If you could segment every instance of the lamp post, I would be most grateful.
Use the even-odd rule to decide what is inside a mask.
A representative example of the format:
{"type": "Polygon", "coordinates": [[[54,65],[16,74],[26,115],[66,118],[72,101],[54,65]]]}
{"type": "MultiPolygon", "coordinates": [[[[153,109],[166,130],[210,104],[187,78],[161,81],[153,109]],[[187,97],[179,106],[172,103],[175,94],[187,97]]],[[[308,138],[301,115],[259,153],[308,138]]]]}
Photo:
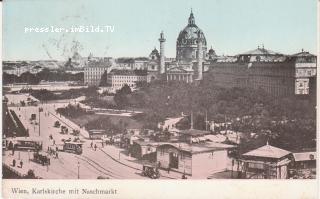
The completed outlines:
{"type": "Polygon", "coordinates": [[[30,163],[30,149],[28,149],[28,160],[30,163]]]}
{"type": "Polygon", "coordinates": [[[80,164],[78,160],[77,165],[78,171],[77,175],[78,173],[77,178],[80,179],[80,170],[79,172],[80,164]]]}
{"type": "Polygon", "coordinates": [[[39,107],[38,111],[39,109],[39,138],[40,136],[40,112],[44,111],[43,110],[43,109],[39,107]]]}

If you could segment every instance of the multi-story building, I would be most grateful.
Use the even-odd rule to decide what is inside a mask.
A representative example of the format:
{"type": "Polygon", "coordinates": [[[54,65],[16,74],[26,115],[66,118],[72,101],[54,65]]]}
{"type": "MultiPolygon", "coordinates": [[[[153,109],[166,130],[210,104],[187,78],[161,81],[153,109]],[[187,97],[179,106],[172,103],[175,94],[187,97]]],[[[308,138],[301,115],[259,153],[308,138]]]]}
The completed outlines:
{"type": "Polygon", "coordinates": [[[5,61],[3,63],[3,72],[7,73],[8,74],[12,74],[18,76],[19,76],[24,73],[28,72],[34,74],[38,73],[38,72],[42,71],[43,67],[41,67],[39,63],[32,63],[23,61],[21,62],[19,61],[15,62],[5,61]]]}
{"type": "Polygon", "coordinates": [[[130,88],[134,89],[136,85],[137,82],[147,82],[148,78],[148,74],[147,70],[124,70],[114,69],[110,71],[107,76],[107,82],[108,86],[111,86],[113,90],[117,90],[121,89],[124,85],[128,85],[130,88]]]}
{"type": "Polygon", "coordinates": [[[147,69],[149,61],[150,60],[146,57],[139,57],[135,58],[129,57],[124,57],[116,59],[116,68],[120,69],[129,70],[140,70],[147,69]]]}
{"type": "Polygon", "coordinates": [[[302,52],[292,55],[293,58],[295,58],[295,94],[310,94],[310,89],[312,89],[312,80],[315,79],[316,75],[316,56],[302,50],[302,52]]]}
{"type": "Polygon", "coordinates": [[[106,59],[95,61],[91,61],[89,60],[87,65],[84,68],[84,84],[88,85],[89,86],[99,86],[102,75],[112,66],[111,57],[110,59],[106,59]]]}
{"type": "Polygon", "coordinates": [[[262,48],[258,47],[257,49],[235,56],[234,59],[221,60],[217,59],[215,62],[205,63],[205,68],[208,68],[208,72],[205,76],[217,85],[224,87],[236,87],[262,89],[274,96],[288,96],[296,94],[301,95],[309,94],[310,78],[315,77],[316,75],[316,56],[304,51],[293,55],[285,55],[268,50],[263,47],[262,48]]]}

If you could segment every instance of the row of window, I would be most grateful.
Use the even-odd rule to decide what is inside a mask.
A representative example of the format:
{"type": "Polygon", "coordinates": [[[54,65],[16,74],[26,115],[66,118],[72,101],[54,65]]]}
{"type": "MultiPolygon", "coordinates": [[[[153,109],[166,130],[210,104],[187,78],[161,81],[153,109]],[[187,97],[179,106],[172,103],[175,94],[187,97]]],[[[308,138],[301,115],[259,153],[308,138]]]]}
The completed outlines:
{"type": "Polygon", "coordinates": [[[112,76],[113,79],[125,79],[138,80],[142,80],[147,78],[147,76],[112,76]]]}
{"type": "Polygon", "coordinates": [[[132,84],[122,83],[114,83],[113,82],[112,87],[123,87],[125,84],[131,87],[135,86],[135,84],[131,83],[132,84]]]}

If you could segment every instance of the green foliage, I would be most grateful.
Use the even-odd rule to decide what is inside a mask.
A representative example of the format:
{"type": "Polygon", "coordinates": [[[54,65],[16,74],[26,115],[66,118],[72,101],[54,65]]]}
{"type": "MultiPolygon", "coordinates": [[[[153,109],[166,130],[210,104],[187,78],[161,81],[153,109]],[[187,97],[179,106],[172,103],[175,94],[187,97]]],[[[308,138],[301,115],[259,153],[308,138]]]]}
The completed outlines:
{"type": "Polygon", "coordinates": [[[85,110],[80,107],[79,105],[75,106],[74,106],[70,104],[67,107],[63,108],[59,108],[58,107],[57,112],[67,117],[73,118],[77,118],[79,115],[83,115],[87,114],[85,110]]]}
{"type": "Polygon", "coordinates": [[[114,97],[114,100],[119,108],[126,108],[129,104],[128,95],[132,93],[131,89],[126,83],[121,89],[117,91],[114,97]]]}
{"type": "Polygon", "coordinates": [[[101,77],[100,84],[99,86],[105,87],[103,86],[109,86],[107,82],[107,77],[108,73],[107,75],[107,70],[106,70],[101,77]]]}
{"type": "Polygon", "coordinates": [[[80,72],[75,74],[67,73],[63,71],[51,71],[48,69],[44,69],[37,74],[33,74],[29,72],[22,73],[20,76],[18,76],[11,74],[3,73],[3,84],[21,83],[25,83],[33,85],[38,84],[39,84],[41,80],[48,81],[77,81],[82,82],[84,81],[84,77],[83,72],[80,72]]]}
{"type": "Polygon", "coordinates": [[[34,90],[30,89],[26,90],[20,90],[21,93],[29,93],[36,98],[42,101],[56,100],[67,99],[72,99],[77,98],[81,96],[85,96],[90,99],[91,98],[97,99],[98,96],[97,87],[87,87],[89,88],[72,89],[64,91],[59,92],[59,94],[57,94],[54,92],[46,89],[34,90]]]}

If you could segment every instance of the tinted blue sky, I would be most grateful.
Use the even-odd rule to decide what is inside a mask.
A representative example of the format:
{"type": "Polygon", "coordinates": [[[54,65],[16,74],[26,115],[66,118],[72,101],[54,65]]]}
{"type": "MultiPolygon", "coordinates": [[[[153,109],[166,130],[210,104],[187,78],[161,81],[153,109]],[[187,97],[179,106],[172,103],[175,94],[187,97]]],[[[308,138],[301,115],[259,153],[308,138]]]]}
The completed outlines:
{"type": "Polygon", "coordinates": [[[302,48],[313,53],[316,53],[316,0],[178,0],[174,1],[170,0],[136,0],[132,1],[126,0],[78,0],[74,1],[68,0],[6,0],[3,7],[3,56],[5,60],[20,59],[32,60],[37,59],[49,59],[48,52],[53,59],[64,59],[70,55],[70,49],[73,41],[78,41],[82,47],[79,51],[82,56],[87,56],[91,52],[96,56],[111,56],[115,57],[128,56],[147,56],[155,46],[159,49],[158,35],[163,29],[166,39],[166,57],[175,57],[175,45],[178,34],[186,25],[192,6],[197,25],[203,30],[210,48],[211,44],[219,55],[225,54],[232,55],[256,48],[259,45],[264,44],[265,48],[279,52],[289,54],[297,52],[302,48]],[[72,25],[114,25],[114,33],[24,33],[24,27],[45,27],[49,26],[68,27],[72,25]],[[55,41],[60,41],[59,46],[55,41]]]}

